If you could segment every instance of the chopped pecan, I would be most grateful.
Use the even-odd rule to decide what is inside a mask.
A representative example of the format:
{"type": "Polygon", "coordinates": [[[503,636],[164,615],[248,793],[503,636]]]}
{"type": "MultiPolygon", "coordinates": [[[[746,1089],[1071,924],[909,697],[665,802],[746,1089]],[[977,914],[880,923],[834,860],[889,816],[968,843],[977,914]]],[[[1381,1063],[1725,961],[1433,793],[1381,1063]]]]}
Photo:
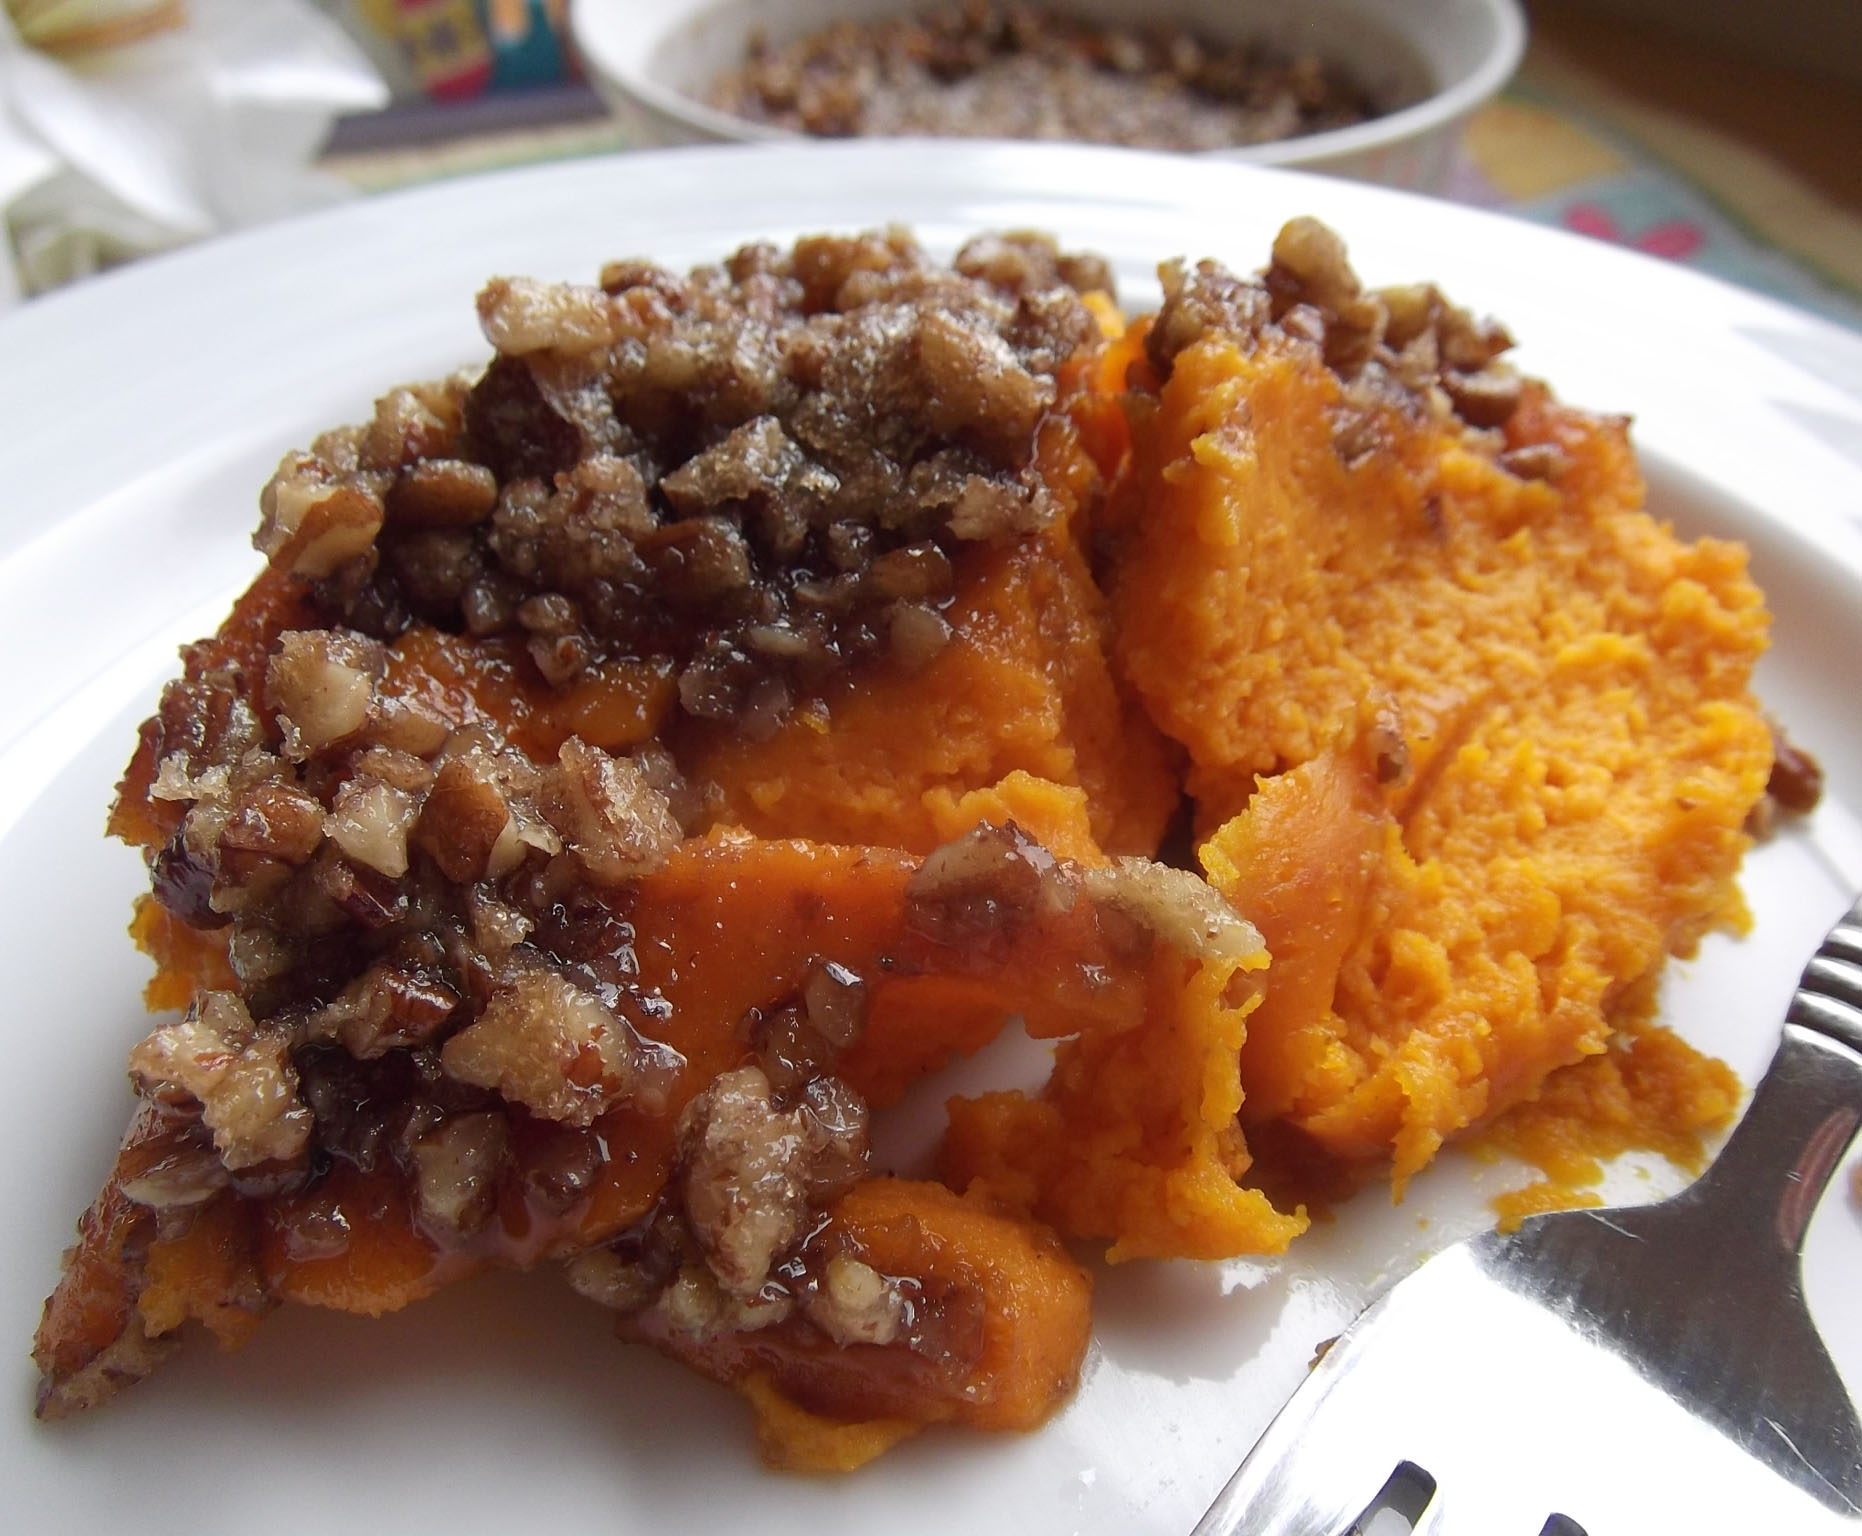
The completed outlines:
{"type": "Polygon", "coordinates": [[[1207,882],[1191,872],[1136,858],[1120,858],[1107,868],[1085,870],[1080,877],[1088,895],[1103,908],[1108,908],[1129,918],[1184,955],[1197,958],[1238,959],[1261,954],[1266,946],[1257,928],[1242,918],[1207,882]]]}
{"type": "Polygon", "coordinates": [[[313,454],[293,454],[286,457],[261,495],[262,520],[254,542],[273,564],[298,576],[316,579],[329,577],[347,562],[369,553],[386,515],[380,494],[355,478],[340,480],[313,454]]]}
{"type": "Polygon", "coordinates": [[[762,1288],[775,1258],[802,1236],[812,1204],[863,1165],[866,1155],[865,1105],[847,1089],[825,1087],[788,1111],[777,1109],[768,1079],[758,1067],[745,1066],[717,1077],[683,1112],[679,1127],[684,1211],[719,1285],[733,1297],[754,1297],[762,1288]]]}
{"type": "Polygon", "coordinates": [[[412,1156],[415,1168],[417,1210],[420,1221],[447,1238],[469,1235],[485,1226],[496,1212],[501,1177],[511,1161],[510,1133],[503,1113],[481,1112],[450,1118],[412,1143],[412,1156]]]}
{"type": "Polygon", "coordinates": [[[376,683],[385,669],[385,652],[381,645],[362,636],[329,630],[287,631],[281,635],[266,668],[266,701],[278,714],[285,739],[285,755],[297,762],[361,731],[368,722],[376,683]]]}
{"type": "Polygon", "coordinates": [[[645,1043],[628,1024],[593,995],[551,970],[523,971],[493,993],[477,1020],[446,1041],[441,1054],[447,1074],[462,1082],[492,1088],[546,1119],[584,1128],[614,1104],[630,1099],[650,1105],[662,1101],[677,1060],[664,1047],[645,1043]]]}
{"type": "Polygon", "coordinates": [[[394,880],[408,870],[408,837],[419,815],[419,802],[413,793],[373,778],[357,777],[339,787],[323,829],[348,858],[394,880]]]}
{"type": "Polygon", "coordinates": [[[144,1096],[197,1103],[223,1163],[233,1171],[271,1160],[290,1161],[304,1152],[311,1130],[311,1114],[299,1096],[297,1075],[288,1054],[293,1043],[290,1033],[257,1027],[240,996],[229,992],[206,992],[182,1021],[158,1027],[130,1053],[129,1069],[144,1096]]]}
{"type": "Polygon", "coordinates": [[[666,795],[650,783],[647,774],[631,759],[614,757],[572,736],[561,746],[552,794],[547,795],[542,809],[591,878],[604,884],[615,885],[658,868],[683,835],[666,795]]]}
{"type": "Polygon", "coordinates": [[[477,308],[484,337],[503,355],[518,356],[541,351],[591,352],[614,343],[621,333],[620,311],[601,288],[565,283],[552,283],[526,277],[493,278],[478,295],[477,308]]]}
{"type": "Polygon", "coordinates": [[[907,925],[938,943],[957,948],[972,948],[1015,933],[1041,912],[1063,912],[1071,906],[1077,888],[1075,878],[1048,852],[1011,822],[1000,826],[984,823],[928,854],[907,885],[907,925]]]}
{"type": "Polygon", "coordinates": [[[422,806],[412,834],[414,842],[429,855],[449,879],[466,883],[486,877],[494,851],[512,823],[511,811],[494,762],[488,755],[470,750],[445,759],[422,806]]]}
{"type": "Polygon", "coordinates": [[[487,519],[497,503],[498,487],[495,475],[485,466],[460,459],[440,458],[415,461],[402,470],[384,497],[386,517],[397,525],[428,528],[470,527],[487,519]]]}

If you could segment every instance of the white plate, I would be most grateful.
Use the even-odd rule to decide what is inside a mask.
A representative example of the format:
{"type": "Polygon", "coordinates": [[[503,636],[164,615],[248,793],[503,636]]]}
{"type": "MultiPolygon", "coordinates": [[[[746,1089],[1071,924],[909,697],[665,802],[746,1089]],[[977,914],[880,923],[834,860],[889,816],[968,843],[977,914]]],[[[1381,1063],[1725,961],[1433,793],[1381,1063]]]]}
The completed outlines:
{"type": "MultiPolygon", "coordinates": [[[[1829,770],[1823,809],[1751,859],[1746,880],[1757,930],[1674,970],[1665,1007],[1684,1032],[1750,1078],[1764,1066],[1799,965],[1862,878],[1862,728],[1852,706],[1862,638],[1862,466],[1842,449],[1862,439],[1862,344],[1824,323],[1672,267],[1497,218],[1338,182],[1113,151],[887,143],[700,151],[574,163],[431,187],[208,245],[31,305],[0,324],[0,648],[0,908],[8,936],[0,1167],[9,1257],[0,1276],[0,1334],[15,1360],[11,1407],[0,1416],[0,1501],[20,1527],[46,1531],[318,1532],[708,1529],[745,1518],[768,1532],[844,1529],[1180,1533],[1188,1530],[1324,1337],[1421,1252],[1485,1223],[1484,1198],[1519,1174],[1445,1157],[1399,1209],[1373,1191],[1277,1266],[1132,1265],[1101,1279],[1097,1337],[1080,1394],[1043,1432],[1016,1440],[933,1432],[836,1485],[760,1473],[740,1402],[650,1355],[609,1341],[606,1318],[549,1276],[491,1276],[379,1322],[288,1309],[231,1358],[203,1344],[87,1421],[33,1425],[25,1348],[73,1221],[105,1173],[128,1105],[122,1056],[145,1026],[136,995],[146,970],[122,933],[140,862],[100,837],[109,790],[180,641],[209,630],[251,571],[255,492],[280,453],[327,425],[363,417],[381,389],[480,358],[471,296],[494,271],[589,278],[604,258],[642,252],[674,266],[721,255],[743,240],[904,220],[944,252],[978,229],[1037,226],[1113,258],[1132,304],[1149,302],[1158,258],[1212,254],[1252,270],[1286,216],[1315,211],[1343,231],[1368,281],[1438,279],[1462,302],[1504,316],[1520,339],[1519,361],[1589,407],[1635,412],[1657,507],[1684,527],[1745,538],[1778,617],[1761,685],[1769,704],[1829,770]]],[[[1862,1234],[1844,1174],[1813,1226],[1807,1271],[1813,1308],[1851,1383],[1862,1388],[1862,1234]]],[[[1631,1199],[1673,1187],[1672,1170],[1631,1164],[1616,1184],[1631,1199]]]]}

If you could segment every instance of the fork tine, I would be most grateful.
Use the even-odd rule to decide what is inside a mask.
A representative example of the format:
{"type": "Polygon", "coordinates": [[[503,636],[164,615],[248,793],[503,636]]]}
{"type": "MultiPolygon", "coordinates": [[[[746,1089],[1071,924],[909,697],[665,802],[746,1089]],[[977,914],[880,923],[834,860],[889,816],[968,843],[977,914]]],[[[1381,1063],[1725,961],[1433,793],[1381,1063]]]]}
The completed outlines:
{"type": "MultiPolygon", "coordinates": [[[[1384,1479],[1346,1475],[1317,1479],[1309,1475],[1295,1476],[1292,1447],[1282,1447],[1265,1437],[1195,1528],[1191,1536],[1342,1536],[1376,1497],[1384,1479]]],[[[1312,1454],[1313,1445],[1299,1446],[1301,1456],[1312,1454]]]]}
{"type": "Polygon", "coordinates": [[[1414,1287],[1400,1285],[1371,1307],[1331,1347],[1272,1423],[1191,1536],[1340,1536],[1377,1503],[1404,1461],[1399,1440],[1404,1426],[1392,1421],[1388,1410],[1394,1388],[1424,1378],[1415,1374],[1427,1361],[1413,1357],[1415,1342],[1428,1334],[1378,1330],[1379,1321],[1408,1308],[1414,1287]],[[1366,1355],[1366,1338],[1377,1338],[1378,1349],[1366,1355]]]}
{"type": "Polygon", "coordinates": [[[1342,1536],[1377,1499],[1395,1464],[1393,1456],[1375,1460],[1365,1446],[1381,1444],[1381,1437],[1362,1434],[1360,1417],[1348,1402],[1331,1401],[1324,1382],[1309,1379],[1250,1454],[1195,1529],[1192,1536],[1342,1536]],[[1314,1468],[1324,1468],[1324,1476],[1314,1476],[1314,1468]]]}
{"type": "MultiPolygon", "coordinates": [[[[1445,1484],[1411,1528],[1411,1536],[1588,1536],[1584,1526],[1567,1515],[1547,1511],[1545,1503],[1527,1490],[1509,1490],[1503,1481],[1468,1478],[1445,1484]]],[[[1645,1528],[1631,1532],[1609,1531],[1604,1536],[1649,1536],[1645,1528]]],[[[1688,1525],[1677,1529],[1697,1529],[1688,1525]]]]}
{"type": "Polygon", "coordinates": [[[1436,1486],[1434,1479],[1412,1462],[1405,1461],[1398,1464],[1371,1502],[1349,1527],[1345,1536],[1412,1536],[1423,1528],[1422,1522],[1435,1502],[1436,1486]]]}
{"type": "Polygon", "coordinates": [[[1445,1536],[1446,1527],[1442,1515],[1443,1502],[1439,1497],[1432,1500],[1412,1526],[1412,1536],[1445,1536]]]}

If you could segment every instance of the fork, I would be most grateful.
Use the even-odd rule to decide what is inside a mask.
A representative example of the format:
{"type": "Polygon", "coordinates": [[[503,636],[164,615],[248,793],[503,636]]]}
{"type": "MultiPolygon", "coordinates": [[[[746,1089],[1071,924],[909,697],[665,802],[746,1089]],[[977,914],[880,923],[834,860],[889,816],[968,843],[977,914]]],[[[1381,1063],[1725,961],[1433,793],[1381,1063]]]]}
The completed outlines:
{"type": "Polygon", "coordinates": [[[1862,1121],[1862,900],[1857,900],[1807,964],[1786,1014],[1781,1042],[1743,1117],[1706,1173],[1673,1199],[1642,1207],[1566,1211],[1528,1218],[1511,1234],[1488,1232],[1449,1248],[1392,1288],[1330,1346],[1195,1529],[1193,1536],[1365,1536],[1412,1529],[1419,1536],[1626,1536],[1862,1532],[1862,1425],[1804,1304],[1799,1254],[1817,1201],[1862,1121]]]}

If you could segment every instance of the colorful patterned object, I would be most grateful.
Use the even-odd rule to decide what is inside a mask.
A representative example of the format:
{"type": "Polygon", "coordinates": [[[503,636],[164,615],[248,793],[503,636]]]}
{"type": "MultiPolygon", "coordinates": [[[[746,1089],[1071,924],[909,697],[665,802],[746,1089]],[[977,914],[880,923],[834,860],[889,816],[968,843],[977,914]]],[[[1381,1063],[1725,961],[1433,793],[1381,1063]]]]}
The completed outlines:
{"type": "Polygon", "coordinates": [[[375,31],[396,45],[422,92],[440,101],[468,100],[490,89],[531,87],[563,80],[571,73],[567,36],[566,0],[361,0],[360,15],[375,31]]]}
{"type": "Polygon", "coordinates": [[[1686,260],[1702,249],[1709,239],[1708,234],[1698,222],[1683,218],[1666,219],[1635,232],[1623,229],[1608,208],[1596,202],[1581,200],[1569,204],[1563,211],[1562,222],[1568,229],[1597,238],[1627,244],[1646,253],[1674,260],[1686,260]]]}
{"type": "Polygon", "coordinates": [[[489,38],[495,61],[493,83],[496,88],[522,88],[552,83],[569,77],[572,72],[567,44],[566,0],[483,0],[489,38]]]}
{"type": "Polygon", "coordinates": [[[490,49],[473,0],[362,0],[361,15],[376,31],[396,44],[414,80],[427,95],[442,101],[467,100],[481,93],[491,81],[492,66],[490,49]]]}
{"type": "Polygon", "coordinates": [[[1542,99],[1518,87],[1476,114],[1463,140],[1463,160],[1448,190],[1451,196],[1684,264],[1747,287],[1766,292],[1854,327],[1862,327],[1862,296],[1824,277],[1765,237],[1769,232],[1749,228],[1716,201],[1707,189],[1564,104],[1542,99]]]}

